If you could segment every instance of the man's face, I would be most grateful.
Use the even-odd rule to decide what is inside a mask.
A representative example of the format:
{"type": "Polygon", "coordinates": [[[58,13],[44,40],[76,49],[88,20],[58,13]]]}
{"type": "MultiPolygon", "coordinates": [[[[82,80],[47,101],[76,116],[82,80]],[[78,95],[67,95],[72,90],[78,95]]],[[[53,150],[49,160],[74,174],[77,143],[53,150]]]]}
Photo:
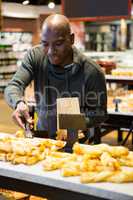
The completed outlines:
{"type": "Polygon", "coordinates": [[[72,47],[74,36],[67,33],[61,29],[55,29],[47,27],[45,27],[42,34],[42,44],[44,48],[44,52],[48,57],[51,64],[63,66],[66,64],[69,64],[70,58],[71,60],[72,52],[72,47]]]}

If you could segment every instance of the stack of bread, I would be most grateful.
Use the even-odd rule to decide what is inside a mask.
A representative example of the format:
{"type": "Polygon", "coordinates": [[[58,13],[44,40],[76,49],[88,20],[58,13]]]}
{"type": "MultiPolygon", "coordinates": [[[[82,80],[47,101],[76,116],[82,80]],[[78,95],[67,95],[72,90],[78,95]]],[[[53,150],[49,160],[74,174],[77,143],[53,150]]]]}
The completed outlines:
{"type": "Polygon", "coordinates": [[[64,141],[48,139],[30,138],[20,138],[8,136],[0,137],[0,160],[4,161],[8,161],[14,164],[21,164],[30,165],[35,164],[40,161],[44,171],[60,170],[62,176],[66,177],[71,176],[79,176],[81,183],[100,182],[114,182],[118,183],[127,182],[133,182],[133,152],[128,150],[126,147],[120,146],[113,146],[106,144],[88,145],[76,143],[73,146],[73,153],[69,153],[58,151],[64,147],[66,143],[64,141]]]}
{"type": "Polygon", "coordinates": [[[53,152],[50,156],[46,156],[46,158],[43,162],[43,169],[46,171],[60,169],[61,171],[61,175],[65,177],[70,176],[80,176],[80,180],[82,183],[97,182],[115,182],[119,183],[124,182],[133,182],[133,152],[130,151],[126,148],[122,146],[111,146],[106,144],[92,145],[85,145],[77,143],[75,143],[73,147],[73,154],[66,153],[60,152],[53,152]]]}
{"type": "Polygon", "coordinates": [[[27,138],[19,138],[7,136],[0,138],[0,160],[5,161],[9,161],[13,164],[21,164],[19,163],[30,165],[34,164],[42,160],[48,155],[52,152],[64,147],[65,143],[66,142],[48,139],[44,139],[34,138],[33,139],[27,138]]]}

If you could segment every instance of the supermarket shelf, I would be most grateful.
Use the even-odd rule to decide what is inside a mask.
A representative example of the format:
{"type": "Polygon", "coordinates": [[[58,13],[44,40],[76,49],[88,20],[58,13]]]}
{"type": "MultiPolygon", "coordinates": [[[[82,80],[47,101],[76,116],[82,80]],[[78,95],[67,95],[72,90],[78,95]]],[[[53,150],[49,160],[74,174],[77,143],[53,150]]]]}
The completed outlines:
{"type": "Polygon", "coordinates": [[[129,76],[130,77],[126,76],[117,76],[109,75],[105,75],[106,80],[107,82],[111,82],[120,83],[133,85],[133,77],[129,76]]]}
{"type": "Polygon", "coordinates": [[[8,80],[0,80],[0,92],[2,88],[2,91],[8,84],[10,80],[11,79],[6,79],[8,80]]]}
{"type": "Polygon", "coordinates": [[[16,56],[16,54],[13,50],[13,48],[12,44],[8,44],[0,38],[1,39],[0,50],[0,92],[3,92],[8,83],[11,79],[13,75],[16,71],[17,67],[17,60],[18,60],[16,56]]]}
{"type": "Polygon", "coordinates": [[[11,65],[7,66],[4,66],[0,67],[0,74],[6,74],[15,73],[17,69],[17,65],[11,65]]]}
{"type": "MultiPolygon", "coordinates": [[[[126,142],[130,134],[132,134],[132,145],[133,143],[133,112],[124,112],[118,111],[118,112],[111,110],[108,109],[108,119],[104,122],[106,123],[102,123],[101,127],[103,130],[104,131],[100,134],[103,135],[107,134],[111,131],[116,130],[118,131],[118,142],[122,142],[121,143],[123,146],[126,142]],[[127,134],[126,138],[123,138],[123,133],[124,129],[126,129],[128,133],[127,134]]],[[[106,81],[108,83],[119,83],[129,85],[133,85],[133,77],[131,76],[119,76],[109,75],[105,75],[106,81]]]]}

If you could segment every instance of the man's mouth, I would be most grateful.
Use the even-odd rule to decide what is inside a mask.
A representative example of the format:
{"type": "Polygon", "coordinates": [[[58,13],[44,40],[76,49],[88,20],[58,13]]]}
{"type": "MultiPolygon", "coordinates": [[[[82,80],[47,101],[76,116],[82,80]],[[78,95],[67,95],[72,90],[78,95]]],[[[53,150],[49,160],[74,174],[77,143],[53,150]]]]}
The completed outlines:
{"type": "Polygon", "coordinates": [[[56,55],[52,56],[49,56],[49,60],[52,62],[59,62],[59,56],[54,56],[56,55]]]}

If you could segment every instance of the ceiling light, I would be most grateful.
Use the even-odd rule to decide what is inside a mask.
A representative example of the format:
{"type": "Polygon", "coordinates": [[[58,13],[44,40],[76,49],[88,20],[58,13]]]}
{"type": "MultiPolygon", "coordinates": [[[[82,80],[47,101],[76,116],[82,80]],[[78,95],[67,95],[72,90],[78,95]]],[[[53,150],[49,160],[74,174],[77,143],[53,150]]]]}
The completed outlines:
{"type": "Polygon", "coordinates": [[[24,5],[28,5],[29,4],[29,0],[25,0],[21,3],[24,5]]]}
{"type": "Polygon", "coordinates": [[[55,3],[54,2],[50,2],[49,1],[48,6],[50,9],[54,9],[55,7],[55,3]]]}
{"type": "Polygon", "coordinates": [[[131,10],[131,15],[133,15],[133,6],[131,10]]]}

